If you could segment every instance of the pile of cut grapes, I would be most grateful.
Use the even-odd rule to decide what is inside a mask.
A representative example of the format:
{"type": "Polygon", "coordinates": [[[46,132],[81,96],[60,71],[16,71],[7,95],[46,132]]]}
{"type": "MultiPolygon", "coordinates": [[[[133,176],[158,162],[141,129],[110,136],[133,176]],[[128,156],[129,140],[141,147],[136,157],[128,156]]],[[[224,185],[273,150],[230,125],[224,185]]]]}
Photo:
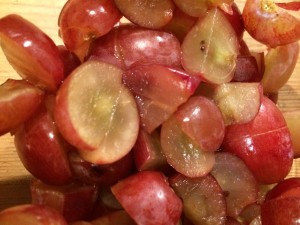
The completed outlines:
{"type": "Polygon", "coordinates": [[[20,16],[13,14],[0,18],[0,44],[8,63],[20,74],[20,79],[7,79],[0,87],[0,136],[11,132],[19,159],[32,176],[30,185],[31,203],[14,206],[0,212],[0,225],[240,225],[287,225],[300,224],[300,178],[287,176],[292,168],[293,160],[300,156],[299,147],[293,137],[299,129],[291,129],[276,103],[276,95],[289,79],[297,63],[299,53],[300,21],[293,13],[300,11],[300,2],[274,2],[270,0],[246,0],[243,10],[232,0],[68,0],[61,10],[58,20],[58,30],[64,45],[58,45],[35,25],[20,16]],[[243,38],[245,33],[266,47],[266,51],[254,52],[243,38]]]}

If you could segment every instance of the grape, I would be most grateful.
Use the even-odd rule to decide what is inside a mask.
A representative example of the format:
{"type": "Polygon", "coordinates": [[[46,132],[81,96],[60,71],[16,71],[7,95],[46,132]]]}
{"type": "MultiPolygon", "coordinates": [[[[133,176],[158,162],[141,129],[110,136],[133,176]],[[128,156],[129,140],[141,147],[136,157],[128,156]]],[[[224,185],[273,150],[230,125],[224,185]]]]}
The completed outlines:
{"type": "Polygon", "coordinates": [[[247,0],[244,8],[238,7],[234,0],[206,0],[202,1],[154,0],[145,1],[137,0],[68,0],[60,11],[57,27],[61,43],[56,43],[35,25],[20,16],[13,14],[0,18],[0,42],[5,57],[20,76],[20,80],[10,78],[0,86],[0,135],[10,133],[14,139],[14,145],[21,162],[31,175],[31,204],[0,211],[0,224],[68,224],[72,225],[135,224],[151,225],[164,224],[184,225],[217,224],[223,225],[236,224],[292,224],[300,218],[298,211],[300,191],[298,177],[289,178],[294,158],[299,157],[299,144],[297,140],[299,131],[297,111],[283,112],[276,106],[286,103],[281,101],[281,94],[295,70],[299,55],[299,18],[291,15],[290,10],[298,11],[300,3],[275,3],[270,0],[247,0]],[[258,48],[247,44],[258,40],[258,48]]]}
{"type": "Polygon", "coordinates": [[[79,183],[72,183],[72,184],[56,186],[52,185],[48,185],[39,180],[35,179],[31,182],[30,190],[31,190],[32,203],[39,205],[44,205],[55,209],[65,218],[67,222],[75,221],[86,218],[92,209],[97,198],[98,193],[97,186],[91,185],[86,185],[79,183]]]}
{"type": "Polygon", "coordinates": [[[156,29],[163,27],[165,25],[172,19],[174,6],[172,0],[152,0],[148,1],[140,0],[115,0],[116,5],[125,17],[134,23],[142,27],[156,29]]]}
{"type": "Polygon", "coordinates": [[[223,144],[223,149],[227,151],[235,154],[242,158],[248,167],[253,173],[257,180],[261,183],[266,184],[270,184],[278,182],[288,175],[293,162],[293,153],[291,137],[290,133],[286,125],[283,115],[274,103],[266,97],[263,97],[259,112],[253,120],[244,124],[234,124],[227,127],[223,144]]]}
{"type": "Polygon", "coordinates": [[[204,17],[200,17],[197,22],[184,38],[182,45],[182,66],[187,72],[193,75],[198,76],[210,83],[218,84],[230,81],[233,77],[236,64],[236,58],[238,54],[238,40],[236,34],[231,25],[224,15],[219,9],[212,9],[204,17]]]}
{"type": "Polygon", "coordinates": [[[73,175],[69,163],[67,154],[72,148],[61,136],[54,123],[53,114],[54,96],[48,96],[35,113],[34,115],[24,122],[16,131],[14,138],[15,146],[19,157],[25,168],[33,175],[46,183],[56,185],[61,185],[69,183],[73,180],[73,175]]]}
{"type": "Polygon", "coordinates": [[[257,40],[262,43],[269,46],[274,47],[295,42],[300,39],[300,20],[278,7],[273,1],[267,0],[247,0],[244,7],[242,14],[245,28],[250,35],[257,40]]]}
{"type": "Polygon", "coordinates": [[[292,72],[295,68],[299,53],[299,45],[297,41],[293,43],[284,45],[273,48],[268,51],[265,57],[265,67],[263,76],[261,82],[265,93],[276,93],[288,80],[292,74],[292,72]]]}
{"type": "Polygon", "coordinates": [[[137,64],[124,72],[122,76],[125,84],[135,95],[140,113],[141,125],[146,131],[150,133],[170,117],[178,108],[182,104],[187,101],[189,97],[193,94],[201,80],[196,77],[191,76],[182,70],[157,64],[151,64],[147,65],[143,64],[137,64]],[[167,91],[168,95],[164,95],[167,91]],[[173,99],[169,99],[171,95],[173,99]]]}
{"type": "Polygon", "coordinates": [[[61,11],[58,19],[59,31],[65,45],[67,49],[74,53],[78,56],[81,61],[83,61],[88,52],[90,43],[98,37],[102,36],[109,32],[120,19],[122,15],[121,14],[115,5],[113,0],[101,0],[97,1],[89,0],[74,0],[70,1],[67,1],[61,11]]]}
{"type": "Polygon", "coordinates": [[[2,49],[8,61],[19,74],[23,78],[43,89],[45,89],[51,92],[55,92],[62,81],[64,77],[64,69],[63,62],[58,49],[52,40],[46,34],[33,24],[20,16],[13,14],[1,18],[0,23],[0,36],[2,49]]]}
{"type": "Polygon", "coordinates": [[[29,204],[23,204],[25,205],[20,205],[11,207],[1,211],[0,214],[0,224],[3,225],[17,225],[21,224],[26,225],[49,225],[53,224],[58,225],[67,225],[67,222],[59,212],[52,208],[41,205],[29,204]]]}
{"type": "Polygon", "coordinates": [[[196,178],[192,178],[186,177],[181,174],[178,174],[170,178],[170,183],[173,188],[177,194],[183,201],[183,211],[188,219],[195,224],[215,225],[219,225],[223,224],[226,220],[226,203],[224,193],[223,191],[214,177],[210,175],[205,176],[196,178]]]}
{"type": "Polygon", "coordinates": [[[78,148],[81,157],[85,160],[92,163],[105,164],[112,163],[124,157],[132,148],[137,138],[139,125],[139,119],[137,107],[133,97],[129,90],[121,82],[122,71],[118,68],[110,64],[105,63],[98,61],[92,60],[82,64],[66,79],[57,93],[54,114],[55,120],[59,130],[67,141],[78,148]],[[122,132],[125,128],[128,132],[122,132]]]}
{"type": "Polygon", "coordinates": [[[257,199],[258,188],[256,179],[246,165],[241,159],[230,153],[223,152],[221,153],[217,153],[215,158],[216,162],[213,168],[211,173],[215,178],[218,182],[224,192],[225,192],[227,208],[227,215],[233,218],[237,219],[239,215],[246,206],[250,204],[255,203],[257,199]]]}
{"type": "Polygon", "coordinates": [[[154,171],[143,171],[130,176],[122,180],[113,186],[112,187],[112,192],[132,218],[139,224],[159,225],[172,224],[176,225],[180,217],[181,213],[182,204],[180,199],[170,187],[166,178],[162,173],[154,171]]]}
{"type": "Polygon", "coordinates": [[[9,79],[0,86],[0,135],[10,132],[14,133],[13,132],[16,128],[29,119],[39,107],[42,103],[44,97],[44,93],[40,89],[35,87],[29,83],[23,80],[15,80],[9,79]],[[24,113],[19,114],[20,111],[24,113]]]}
{"type": "Polygon", "coordinates": [[[99,38],[92,44],[90,52],[86,59],[95,59],[107,62],[115,65],[123,69],[129,68],[135,64],[141,63],[154,64],[161,64],[178,67],[181,66],[180,58],[181,54],[180,43],[173,34],[158,30],[151,30],[135,26],[131,24],[129,25],[121,25],[115,28],[105,36],[99,38]]]}

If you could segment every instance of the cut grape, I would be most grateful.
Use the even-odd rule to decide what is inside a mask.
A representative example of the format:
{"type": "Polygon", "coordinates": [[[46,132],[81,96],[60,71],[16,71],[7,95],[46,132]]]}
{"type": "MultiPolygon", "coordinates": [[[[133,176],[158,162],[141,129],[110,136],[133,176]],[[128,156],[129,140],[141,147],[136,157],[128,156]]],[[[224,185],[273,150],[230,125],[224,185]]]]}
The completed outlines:
{"type": "Polygon", "coordinates": [[[94,205],[96,201],[98,193],[97,187],[92,185],[86,185],[79,183],[73,183],[68,185],[58,186],[48,185],[36,179],[33,179],[30,186],[32,202],[34,204],[40,205],[44,205],[55,209],[65,218],[67,222],[72,222],[78,220],[84,219],[88,216],[94,205]]]}
{"type": "Polygon", "coordinates": [[[13,130],[27,120],[38,108],[41,104],[44,97],[44,93],[38,88],[33,86],[26,81],[22,80],[15,80],[9,79],[0,86],[0,136],[8,132],[13,133],[13,130]]]}
{"type": "Polygon", "coordinates": [[[182,210],[182,203],[179,197],[174,192],[172,188],[170,187],[166,177],[162,173],[153,171],[143,171],[130,176],[122,180],[118,183],[112,186],[112,191],[127,213],[134,219],[137,224],[158,225],[176,225],[180,218],[182,210]]]}
{"type": "MultiPolygon", "coordinates": [[[[231,24],[236,33],[237,36],[239,40],[242,40],[245,29],[244,30],[244,25],[242,17],[242,14],[237,4],[233,1],[228,8],[229,10],[226,12],[227,11],[223,11],[226,17],[231,24]]],[[[232,0],[227,0],[225,1],[229,2],[232,0]]],[[[219,0],[222,1],[224,0],[219,0]]]]}
{"type": "Polygon", "coordinates": [[[251,82],[245,83],[247,82],[233,82],[229,83],[219,84],[214,90],[214,93],[212,97],[216,103],[222,113],[225,125],[245,123],[249,122],[254,119],[257,114],[258,114],[261,103],[261,99],[263,94],[263,91],[260,83],[251,82]]]}
{"type": "Polygon", "coordinates": [[[61,11],[58,19],[59,31],[62,38],[67,49],[75,53],[82,62],[87,54],[89,49],[89,45],[98,37],[104,35],[109,32],[120,19],[122,16],[115,4],[113,0],[101,0],[97,1],[91,0],[74,0],[70,1],[67,1],[61,11]]]}
{"type": "Polygon", "coordinates": [[[150,133],[170,117],[177,109],[180,105],[187,101],[188,98],[193,94],[200,82],[199,78],[191,76],[182,70],[157,64],[149,64],[145,65],[142,64],[136,65],[125,71],[123,75],[123,81],[135,95],[136,97],[140,115],[141,125],[146,131],[150,133]]]}
{"type": "Polygon", "coordinates": [[[64,77],[64,65],[58,49],[52,40],[42,31],[34,25],[20,16],[12,14],[0,19],[0,34],[1,46],[8,61],[12,66],[20,75],[24,79],[29,81],[37,86],[52,92],[55,92],[62,81],[64,77]]]}
{"type": "Polygon", "coordinates": [[[54,225],[67,225],[66,221],[61,214],[56,211],[55,209],[41,205],[27,204],[23,204],[25,205],[21,205],[13,206],[11,207],[1,211],[0,214],[0,224],[3,225],[21,225],[19,224],[26,225],[45,225],[49,224],[54,225]]]}
{"type": "Polygon", "coordinates": [[[183,132],[196,143],[199,148],[203,151],[215,151],[219,149],[223,140],[225,131],[225,127],[223,119],[220,111],[216,104],[212,101],[204,97],[200,96],[193,96],[174,113],[173,115],[179,123],[183,132]]]}
{"type": "Polygon", "coordinates": [[[53,118],[53,114],[54,96],[47,96],[37,111],[23,124],[16,130],[14,137],[14,141],[17,153],[23,165],[32,175],[46,183],[54,185],[62,185],[70,183],[73,179],[73,175],[69,163],[67,153],[73,149],[61,136],[56,127],[53,118]]]}
{"type": "Polygon", "coordinates": [[[152,64],[162,64],[177,67],[181,67],[180,57],[181,53],[180,43],[174,35],[168,32],[157,30],[151,30],[131,25],[121,25],[112,30],[109,34],[99,38],[92,44],[90,52],[87,59],[96,59],[111,63],[123,69],[129,69],[132,65],[141,63],[152,64]]]}
{"type": "Polygon", "coordinates": [[[80,60],[74,53],[70,51],[63,45],[57,45],[58,48],[64,64],[64,77],[66,78],[75,68],[81,64],[80,60]]]}
{"type": "Polygon", "coordinates": [[[190,178],[179,174],[174,176],[169,179],[170,184],[175,191],[178,196],[182,199],[183,203],[183,210],[184,214],[191,222],[195,224],[216,225],[224,225],[226,220],[226,203],[224,193],[216,180],[213,176],[209,175],[197,178],[190,178]]]}
{"type": "Polygon", "coordinates": [[[248,205],[242,210],[242,211],[239,216],[239,220],[243,222],[245,224],[249,224],[255,219],[260,216],[261,212],[261,205],[257,203],[253,203],[248,205]]]}
{"type": "Polygon", "coordinates": [[[186,1],[178,0],[174,0],[174,2],[176,5],[180,10],[188,15],[195,17],[200,17],[206,14],[209,9],[209,1],[203,0],[205,1],[191,0],[184,0],[186,1]]]}
{"type": "Polygon", "coordinates": [[[258,185],[255,178],[252,173],[247,167],[245,163],[239,158],[232,154],[224,152],[219,152],[221,153],[216,153],[215,161],[216,161],[211,174],[215,177],[222,189],[225,193],[227,208],[227,215],[233,218],[237,218],[246,205],[256,202],[258,194],[258,185]]]}
{"type": "Polygon", "coordinates": [[[245,28],[251,36],[260,42],[270,47],[274,47],[295,42],[300,39],[300,20],[293,16],[289,14],[283,9],[279,7],[271,0],[247,0],[244,7],[242,14],[245,28]]]}
{"type": "Polygon", "coordinates": [[[122,83],[122,70],[110,64],[98,61],[92,60],[82,64],[68,76],[57,93],[55,111],[55,120],[60,131],[67,141],[78,148],[79,153],[83,159],[89,162],[99,164],[106,164],[114,162],[125,156],[132,148],[138,136],[139,124],[139,119],[138,110],[134,99],[129,90],[122,83]]]}
{"type": "Polygon", "coordinates": [[[132,22],[142,27],[154,29],[159,29],[166,25],[172,19],[174,7],[172,0],[153,0],[149,1],[139,0],[115,0],[116,5],[125,17],[132,22]]]}
{"type": "Polygon", "coordinates": [[[209,82],[218,84],[228,82],[233,78],[236,65],[236,61],[239,46],[236,34],[231,25],[222,12],[217,8],[209,11],[205,17],[200,18],[196,24],[189,32],[186,36],[182,44],[182,65],[187,72],[193,75],[199,76],[209,82]]]}
{"type": "Polygon", "coordinates": [[[293,43],[289,44],[270,49],[267,53],[265,57],[265,68],[263,76],[261,82],[265,93],[277,93],[279,89],[283,87],[286,83],[292,74],[297,63],[299,55],[299,45],[298,41],[293,43]]]}
{"type": "Polygon", "coordinates": [[[293,152],[290,132],[287,127],[282,113],[272,101],[266,97],[263,97],[261,106],[258,113],[254,119],[247,123],[241,124],[235,124],[227,126],[224,141],[222,146],[224,150],[234,153],[242,159],[246,163],[247,167],[251,170],[258,181],[263,184],[269,184],[276,183],[283,179],[287,176],[291,168],[293,161],[293,152]]]}
{"type": "Polygon", "coordinates": [[[215,156],[213,151],[204,151],[199,147],[197,143],[190,138],[182,129],[181,124],[173,115],[170,119],[163,123],[161,130],[161,140],[162,150],[169,164],[177,171],[186,176],[191,177],[199,177],[208,174],[211,170],[214,164],[215,160],[215,156]]]}

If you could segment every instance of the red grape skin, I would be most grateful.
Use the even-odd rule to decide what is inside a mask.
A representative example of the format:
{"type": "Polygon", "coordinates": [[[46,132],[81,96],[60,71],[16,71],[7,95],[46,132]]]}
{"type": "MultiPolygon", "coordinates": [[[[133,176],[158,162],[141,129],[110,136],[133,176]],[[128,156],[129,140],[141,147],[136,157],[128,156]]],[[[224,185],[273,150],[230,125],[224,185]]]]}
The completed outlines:
{"type": "Polygon", "coordinates": [[[217,152],[216,155],[216,162],[213,169],[211,173],[216,179],[219,183],[222,189],[227,193],[226,197],[227,211],[227,215],[233,218],[237,219],[239,215],[246,206],[256,202],[258,195],[258,184],[254,176],[243,161],[239,158],[231,153],[225,152],[217,152]]]}
{"type": "Polygon", "coordinates": [[[248,33],[255,39],[261,43],[271,47],[274,47],[287,44],[298,41],[300,38],[300,21],[295,17],[290,14],[286,11],[281,9],[272,1],[254,0],[247,0],[244,6],[242,14],[243,19],[245,28],[248,33]]]}
{"type": "Polygon", "coordinates": [[[45,101],[30,119],[26,121],[23,125],[19,127],[15,134],[14,139],[16,149],[22,163],[29,172],[46,183],[56,185],[63,185],[69,183],[73,180],[73,176],[66,153],[72,149],[72,148],[60,135],[55,125],[52,114],[54,101],[53,96],[49,96],[45,101]]]}
{"type": "Polygon", "coordinates": [[[98,37],[104,35],[110,31],[113,27],[120,19],[122,15],[116,7],[113,0],[100,0],[96,1],[92,0],[74,0],[70,1],[67,1],[61,11],[59,16],[58,23],[60,30],[60,34],[62,38],[67,49],[76,54],[81,61],[87,55],[90,43],[98,37]]]}
{"type": "Polygon", "coordinates": [[[150,133],[170,117],[177,109],[180,105],[187,101],[189,97],[193,94],[200,82],[199,78],[188,74],[183,70],[159,64],[136,64],[122,74],[123,81],[135,95],[139,111],[141,121],[141,125],[146,131],[150,133]]]}
{"type": "Polygon", "coordinates": [[[68,222],[74,221],[86,218],[89,214],[93,207],[96,201],[98,193],[98,187],[94,185],[87,185],[80,183],[76,182],[66,185],[62,185],[58,186],[54,185],[48,185],[41,181],[36,179],[32,179],[30,188],[32,201],[33,204],[42,205],[48,206],[53,208],[59,212],[66,220],[68,222]]]}
{"type": "Polygon", "coordinates": [[[162,64],[177,67],[181,67],[181,52],[179,40],[172,34],[164,31],[156,30],[151,30],[131,25],[122,25],[115,28],[105,36],[99,38],[93,43],[87,59],[99,59],[103,61],[111,63],[123,69],[129,69],[132,65],[140,63],[153,64],[162,64]]]}
{"type": "Polygon", "coordinates": [[[34,113],[40,106],[44,98],[44,92],[40,89],[32,85],[24,80],[19,80],[7,79],[0,87],[0,136],[6,133],[10,132],[13,134],[15,129],[31,117],[34,113]]]}
{"type": "Polygon", "coordinates": [[[26,225],[67,225],[67,223],[63,216],[54,209],[53,208],[41,205],[31,204],[23,204],[21,205],[13,206],[3,210],[0,213],[0,224],[5,225],[21,225],[19,224],[26,225]]]}
{"type": "Polygon", "coordinates": [[[46,34],[33,24],[22,17],[14,14],[10,14],[0,19],[0,31],[1,47],[9,62],[22,78],[41,88],[54,93],[64,78],[64,65],[58,49],[54,42],[46,34]]]}
{"type": "Polygon", "coordinates": [[[192,139],[196,142],[203,151],[216,151],[221,146],[225,133],[225,127],[222,115],[219,109],[214,102],[205,97],[199,96],[192,97],[175,112],[175,116],[181,125],[183,131],[192,139]]]}
{"type": "Polygon", "coordinates": [[[281,198],[269,200],[262,204],[261,211],[261,217],[262,225],[295,225],[299,224],[300,214],[299,207],[300,209],[300,198],[290,197],[286,197],[288,198],[281,198]]]}
{"type": "Polygon", "coordinates": [[[169,185],[166,177],[162,173],[154,171],[143,171],[130,176],[120,181],[112,187],[112,191],[121,204],[132,218],[139,224],[156,225],[176,225],[180,217],[182,209],[182,203],[180,199],[169,185]]]}
{"type": "Polygon", "coordinates": [[[139,0],[114,0],[118,9],[122,12],[123,16],[132,22],[142,27],[153,29],[158,29],[169,23],[173,16],[174,5],[172,0],[153,0],[149,1],[139,0]]]}
{"type": "Polygon", "coordinates": [[[273,102],[266,97],[263,97],[260,109],[256,117],[248,123],[231,125],[226,128],[224,141],[222,145],[224,150],[234,153],[242,159],[253,173],[258,181],[264,184],[270,184],[278,182],[288,175],[293,162],[293,152],[290,133],[286,125],[286,123],[281,112],[273,102]]]}
{"type": "Polygon", "coordinates": [[[202,177],[192,178],[187,177],[181,174],[177,174],[169,178],[170,185],[175,191],[178,196],[183,200],[183,210],[186,217],[192,222],[196,224],[217,225],[223,225],[226,220],[226,203],[224,193],[222,189],[215,178],[211,175],[207,175],[202,177]]]}

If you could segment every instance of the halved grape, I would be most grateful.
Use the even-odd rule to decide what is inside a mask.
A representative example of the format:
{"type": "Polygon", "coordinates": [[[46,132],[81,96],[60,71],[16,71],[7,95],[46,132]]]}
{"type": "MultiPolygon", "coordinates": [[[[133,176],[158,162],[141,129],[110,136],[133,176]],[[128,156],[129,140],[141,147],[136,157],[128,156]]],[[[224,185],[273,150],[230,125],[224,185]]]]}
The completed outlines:
{"type": "Polygon", "coordinates": [[[265,68],[263,76],[261,82],[263,87],[264,93],[277,93],[280,88],[284,86],[292,74],[297,63],[299,55],[299,45],[298,41],[293,43],[284,45],[269,49],[264,59],[265,61],[265,68]]]}
{"type": "Polygon", "coordinates": [[[115,0],[116,5],[125,17],[132,22],[142,27],[154,29],[162,28],[164,26],[172,19],[174,7],[172,0],[153,0],[149,1],[141,0],[115,0]]]}
{"type": "Polygon", "coordinates": [[[295,42],[300,39],[300,20],[295,17],[291,15],[283,9],[276,5],[273,0],[247,0],[243,9],[242,14],[245,28],[251,36],[260,42],[266,45],[273,47],[290,43],[295,42]]]}
{"type": "Polygon", "coordinates": [[[37,27],[22,17],[14,14],[10,14],[0,19],[0,37],[2,49],[8,61],[19,74],[24,79],[43,89],[53,92],[55,92],[64,78],[64,65],[58,49],[54,42],[42,31],[37,27]]]}
{"type": "Polygon", "coordinates": [[[110,64],[98,61],[92,60],[82,64],[69,75],[57,93],[55,111],[55,120],[58,127],[63,136],[73,145],[78,148],[78,150],[83,159],[92,163],[106,164],[114,162],[125,156],[132,148],[138,136],[139,124],[139,119],[138,110],[134,98],[128,88],[122,84],[122,70],[110,64]]]}
{"type": "Polygon", "coordinates": [[[215,177],[222,189],[226,193],[227,215],[237,219],[240,213],[241,213],[245,206],[256,202],[258,194],[258,184],[254,176],[251,171],[247,168],[246,164],[239,158],[233,154],[224,152],[219,152],[221,153],[216,153],[216,162],[211,173],[215,177]]]}
{"type": "Polygon", "coordinates": [[[26,121],[38,108],[41,104],[44,97],[44,92],[38,88],[23,80],[15,80],[9,79],[0,86],[0,136],[8,132],[13,132],[13,130],[26,121]]]}
{"type": "Polygon", "coordinates": [[[226,220],[226,203],[224,193],[220,186],[214,177],[211,175],[195,178],[191,178],[184,176],[181,174],[177,174],[169,179],[170,185],[174,189],[176,193],[183,201],[183,210],[184,214],[189,220],[195,224],[216,225],[224,225],[226,220]]]}
{"type": "Polygon", "coordinates": [[[194,27],[189,32],[186,36],[182,44],[182,65],[187,72],[193,75],[198,76],[209,82],[217,84],[228,82],[233,78],[236,65],[236,59],[238,54],[239,48],[238,40],[236,34],[231,25],[224,15],[219,9],[216,8],[209,11],[204,17],[200,18],[194,27]]]}

